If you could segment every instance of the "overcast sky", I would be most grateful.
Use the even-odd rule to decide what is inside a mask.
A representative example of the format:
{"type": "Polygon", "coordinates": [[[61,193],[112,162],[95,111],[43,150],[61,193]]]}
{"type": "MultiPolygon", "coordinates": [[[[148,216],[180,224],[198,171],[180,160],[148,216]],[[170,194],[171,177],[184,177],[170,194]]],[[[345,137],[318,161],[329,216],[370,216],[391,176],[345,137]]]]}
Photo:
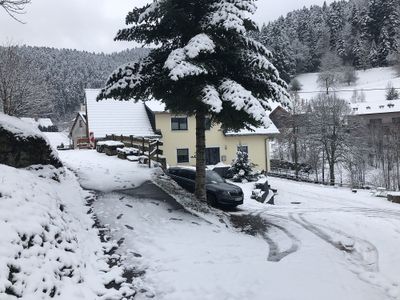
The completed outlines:
{"type": "MultiPolygon", "coordinates": [[[[32,0],[32,4],[27,7],[26,14],[19,17],[27,24],[21,24],[10,18],[4,11],[0,10],[0,44],[23,44],[61,48],[68,48],[98,52],[110,52],[117,51],[132,47],[132,43],[118,42],[112,41],[118,29],[123,28],[126,14],[135,6],[150,2],[149,0],[32,0]]],[[[265,23],[287,13],[291,10],[314,4],[322,5],[324,0],[258,0],[258,10],[254,18],[259,24],[265,23]]],[[[328,0],[327,4],[333,1],[328,0]]]]}

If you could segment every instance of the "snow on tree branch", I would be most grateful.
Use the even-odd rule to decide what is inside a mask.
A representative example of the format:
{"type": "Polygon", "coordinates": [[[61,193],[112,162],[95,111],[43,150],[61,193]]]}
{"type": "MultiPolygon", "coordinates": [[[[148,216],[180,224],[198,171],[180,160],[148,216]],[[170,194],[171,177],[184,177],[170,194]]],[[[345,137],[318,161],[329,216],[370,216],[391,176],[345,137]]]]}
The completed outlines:
{"type": "Polygon", "coordinates": [[[206,20],[205,27],[210,26],[208,25],[220,26],[227,30],[234,30],[239,33],[246,33],[246,29],[244,24],[244,20],[246,20],[249,14],[253,14],[256,10],[256,6],[253,0],[249,0],[245,1],[241,0],[221,0],[212,6],[214,11],[207,16],[206,20]]]}
{"type": "Polygon", "coordinates": [[[243,41],[244,43],[249,49],[264,55],[265,56],[270,59],[271,57],[272,59],[272,53],[261,43],[253,39],[248,37],[244,37],[243,41]]]}
{"type": "Polygon", "coordinates": [[[147,58],[135,63],[129,63],[120,67],[112,73],[106,84],[106,86],[101,92],[98,97],[98,99],[108,99],[113,98],[123,100],[127,97],[119,97],[121,91],[128,91],[128,94],[124,94],[124,96],[129,95],[134,97],[135,93],[138,88],[143,88],[145,76],[141,72],[144,66],[151,61],[147,58]]]}
{"type": "Polygon", "coordinates": [[[215,48],[215,44],[212,40],[207,34],[201,33],[192,38],[189,42],[184,48],[186,52],[186,55],[190,58],[195,58],[202,52],[213,53],[215,48]]]}
{"type": "Polygon", "coordinates": [[[138,23],[141,23],[145,21],[151,15],[155,13],[159,8],[161,3],[165,1],[166,0],[156,0],[151,4],[149,5],[147,9],[143,10],[145,11],[141,13],[138,18],[138,23]]]}
{"type": "Polygon", "coordinates": [[[215,48],[215,44],[208,35],[202,33],[193,37],[184,48],[179,48],[171,52],[168,58],[165,63],[164,67],[170,70],[169,76],[172,80],[176,81],[187,76],[191,76],[203,74],[208,74],[207,70],[203,67],[194,65],[193,63],[186,61],[186,59],[193,59],[197,57],[200,53],[213,53],[215,48]]]}
{"type": "Polygon", "coordinates": [[[219,93],[216,88],[212,85],[207,85],[203,88],[202,93],[202,102],[210,106],[211,110],[216,113],[220,113],[222,110],[222,101],[220,97],[219,93]]]}
{"type": "Polygon", "coordinates": [[[254,53],[256,52],[245,50],[247,51],[243,51],[242,55],[242,59],[248,61],[250,66],[260,68],[258,69],[263,69],[269,72],[271,72],[271,75],[276,76],[274,77],[279,78],[279,73],[277,70],[269,60],[263,55],[259,53],[254,53]]]}
{"type": "Polygon", "coordinates": [[[222,83],[219,88],[222,93],[221,97],[223,101],[231,102],[233,107],[238,111],[243,110],[251,116],[255,120],[262,123],[267,127],[271,124],[268,117],[267,118],[266,109],[270,110],[270,107],[267,101],[254,97],[250,91],[246,90],[243,86],[238,83],[234,81],[229,79],[225,79],[222,83]]]}

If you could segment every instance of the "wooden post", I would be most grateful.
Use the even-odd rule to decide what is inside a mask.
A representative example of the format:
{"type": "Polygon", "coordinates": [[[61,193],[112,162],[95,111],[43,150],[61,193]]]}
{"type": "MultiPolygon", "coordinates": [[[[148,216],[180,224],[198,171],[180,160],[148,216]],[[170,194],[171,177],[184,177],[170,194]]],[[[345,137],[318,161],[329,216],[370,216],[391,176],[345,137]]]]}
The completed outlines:
{"type": "Polygon", "coordinates": [[[130,139],[131,147],[133,147],[133,137],[134,136],[130,135],[130,139]]]}
{"type": "Polygon", "coordinates": [[[115,136],[116,135],[112,134],[112,140],[115,141],[115,136]]]}
{"type": "Polygon", "coordinates": [[[151,141],[149,138],[148,143],[148,163],[150,169],[151,167],[151,141]]]}
{"type": "Polygon", "coordinates": [[[121,136],[121,140],[119,141],[124,142],[124,138],[122,134],[121,136]]]}
{"type": "Polygon", "coordinates": [[[158,163],[159,161],[159,142],[157,139],[156,148],[156,159],[158,163]]]}
{"type": "Polygon", "coordinates": [[[145,152],[144,148],[145,150],[145,139],[143,136],[142,141],[142,154],[143,156],[145,152]]]}

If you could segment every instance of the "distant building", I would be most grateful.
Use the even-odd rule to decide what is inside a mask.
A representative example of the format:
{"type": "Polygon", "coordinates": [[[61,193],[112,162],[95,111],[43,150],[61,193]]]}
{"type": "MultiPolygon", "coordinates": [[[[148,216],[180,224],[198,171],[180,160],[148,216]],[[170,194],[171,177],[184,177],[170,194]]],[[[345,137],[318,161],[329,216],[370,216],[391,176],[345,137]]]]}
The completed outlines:
{"type": "Polygon", "coordinates": [[[86,145],[88,143],[87,138],[88,140],[88,129],[87,125],[86,112],[78,112],[76,116],[73,124],[70,130],[69,136],[71,140],[72,144],[74,148],[78,147],[81,140],[87,140],[85,141],[86,145]]]}
{"type": "Polygon", "coordinates": [[[393,124],[400,124],[400,100],[395,100],[389,101],[388,100],[384,101],[371,103],[359,103],[351,105],[352,115],[362,118],[365,124],[369,126],[375,126],[379,125],[386,126],[393,124]]]}

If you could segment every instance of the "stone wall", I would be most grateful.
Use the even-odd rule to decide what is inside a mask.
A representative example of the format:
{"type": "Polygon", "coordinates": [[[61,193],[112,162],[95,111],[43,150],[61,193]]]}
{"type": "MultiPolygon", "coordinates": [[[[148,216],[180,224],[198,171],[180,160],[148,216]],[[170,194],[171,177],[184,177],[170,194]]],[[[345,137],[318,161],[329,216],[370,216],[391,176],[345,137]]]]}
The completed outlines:
{"type": "Polygon", "coordinates": [[[18,168],[24,168],[32,165],[36,165],[40,164],[45,165],[52,165],[57,168],[62,167],[62,164],[53,151],[51,147],[43,137],[37,136],[21,137],[5,129],[0,127],[0,164],[3,164],[18,168]]]}

